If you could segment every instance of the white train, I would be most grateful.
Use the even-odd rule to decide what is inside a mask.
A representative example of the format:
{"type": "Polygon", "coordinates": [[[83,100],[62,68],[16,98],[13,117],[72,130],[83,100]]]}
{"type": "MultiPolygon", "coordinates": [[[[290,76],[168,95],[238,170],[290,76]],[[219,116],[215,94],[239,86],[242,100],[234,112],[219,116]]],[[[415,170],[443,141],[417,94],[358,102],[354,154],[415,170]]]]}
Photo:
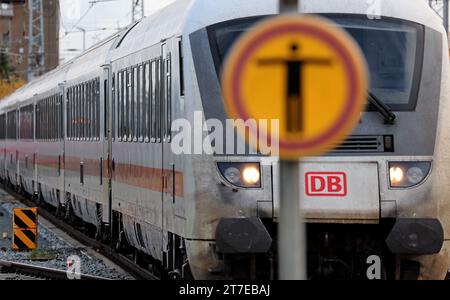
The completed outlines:
{"type": "MultiPolygon", "coordinates": [[[[220,74],[223,61],[236,39],[260,20],[278,13],[278,0],[180,0],[93,47],[78,57],[30,83],[0,102],[0,173],[3,180],[52,207],[69,221],[88,223],[97,237],[112,242],[121,251],[133,251],[137,260],[151,265],[154,272],[176,278],[216,279],[223,278],[277,278],[276,247],[279,199],[278,163],[276,159],[257,155],[185,154],[175,156],[171,146],[174,133],[171,127],[173,120],[186,119],[193,123],[198,111],[203,120],[226,118],[221,96],[220,74]]],[[[320,14],[332,20],[351,34],[364,52],[370,68],[372,104],[362,115],[360,123],[353,135],[334,151],[322,157],[312,157],[303,162],[301,170],[308,185],[301,183],[304,211],[308,224],[308,273],[310,278],[366,278],[367,256],[378,255],[381,259],[385,278],[444,278],[449,267],[450,193],[449,119],[450,115],[448,45],[445,31],[438,18],[422,0],[381,0],[380,18],[366,15],[378,11],[362,0],[301,0],[301,12],[320,14]],[[325,186],[330,173],[343,189],[336,191],[325,186]]]]}

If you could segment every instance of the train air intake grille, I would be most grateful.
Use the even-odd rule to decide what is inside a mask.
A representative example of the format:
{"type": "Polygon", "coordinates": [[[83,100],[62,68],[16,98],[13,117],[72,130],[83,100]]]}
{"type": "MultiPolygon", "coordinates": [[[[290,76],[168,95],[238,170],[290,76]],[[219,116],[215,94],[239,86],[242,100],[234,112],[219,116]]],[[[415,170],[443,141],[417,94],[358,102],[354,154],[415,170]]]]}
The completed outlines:
{"type": "Polygon", "coordinates": [[[332,152],[337,153],[363,153],[367,152],[374,153],[394,152],[394,141],[393,136],[351,136],[346,140],[332,152]]]}

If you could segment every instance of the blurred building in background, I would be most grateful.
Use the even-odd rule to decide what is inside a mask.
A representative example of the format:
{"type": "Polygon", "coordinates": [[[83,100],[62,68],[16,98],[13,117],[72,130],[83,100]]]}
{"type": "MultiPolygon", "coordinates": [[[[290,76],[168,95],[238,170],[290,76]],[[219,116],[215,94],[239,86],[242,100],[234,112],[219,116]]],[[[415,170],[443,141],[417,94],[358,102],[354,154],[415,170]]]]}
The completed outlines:
{"type": "Polygon", "coordinates": [[[29,78],[29,72],[32,71],[32,77],[38,76],[55,68],[59,63],[59,31],[60,23],[59,0],[42,0],[41,15],[37,16],[35,12],[32,16],[33,22],[33,34],[42,33],[43,48],[40,45],[38,50],[30,50],[29,46],[30,12],[30,6],[28,1],[40,2],[33,0],[0,0],[0,52],[6,53],[9,59],[9,66],[14,74],[25,81],[29,78]],[[40,18],[42,18],[42,26],[37,26],[40,22],[40,18]],[[33,52],[41,52],[40,56],[33,52]]]}

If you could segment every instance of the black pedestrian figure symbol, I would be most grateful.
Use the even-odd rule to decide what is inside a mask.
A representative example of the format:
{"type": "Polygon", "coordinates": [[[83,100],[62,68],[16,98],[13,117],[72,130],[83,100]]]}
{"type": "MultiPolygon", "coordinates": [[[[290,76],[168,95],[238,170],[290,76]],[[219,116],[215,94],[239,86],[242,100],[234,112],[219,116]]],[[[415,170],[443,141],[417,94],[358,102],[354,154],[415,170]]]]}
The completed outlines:
{"type": "Polygon", "coordinates": [[[286,128],[289,133],[293,133],[295,134],[302,133],[305,128],[304,119],[304,93],[303,86],[304,68],[308,65],[319,65],[326,66],[331,65],[331,59],[309,58],[301,58],[299,55],[299,45],[295,43],[291,45],[290,50],[292,57],[288,59],[279,58],[267,59],[263,59],[259,61],[259,65],[263,66],[281,64],[285,65],[287,74],[286,85],[286,128]]]}

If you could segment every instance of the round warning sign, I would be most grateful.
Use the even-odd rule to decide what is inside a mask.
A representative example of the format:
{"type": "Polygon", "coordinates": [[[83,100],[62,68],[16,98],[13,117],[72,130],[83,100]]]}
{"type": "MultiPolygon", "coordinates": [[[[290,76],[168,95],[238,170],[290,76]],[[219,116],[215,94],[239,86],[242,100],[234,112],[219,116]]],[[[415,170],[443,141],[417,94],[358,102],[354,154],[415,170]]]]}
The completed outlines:
{"type": "Polygon", "coordinates": [[[351,36],[331,22],[319,17],[311,16],[280,16],[261,23],[242,37],[233,48],[225,64],[222,80],[225,104],[229,116],[234,119],[256,120],[257,127],[249,129],[249,136],[257,139],[259,144],[276,138],[279,142],[279,154],[282,159],[294,160],[304,156],[320,155],[336,147],[355,127],[366,104],[368,83],[366,62],[360,49],[351,36]],[[273,122],[259,122],[262,120],[279,120],[278,126],[259,126],[259,124],[273,124],[273,122]],[[259,139],[267,134],[272,139],[259,139]]]}

